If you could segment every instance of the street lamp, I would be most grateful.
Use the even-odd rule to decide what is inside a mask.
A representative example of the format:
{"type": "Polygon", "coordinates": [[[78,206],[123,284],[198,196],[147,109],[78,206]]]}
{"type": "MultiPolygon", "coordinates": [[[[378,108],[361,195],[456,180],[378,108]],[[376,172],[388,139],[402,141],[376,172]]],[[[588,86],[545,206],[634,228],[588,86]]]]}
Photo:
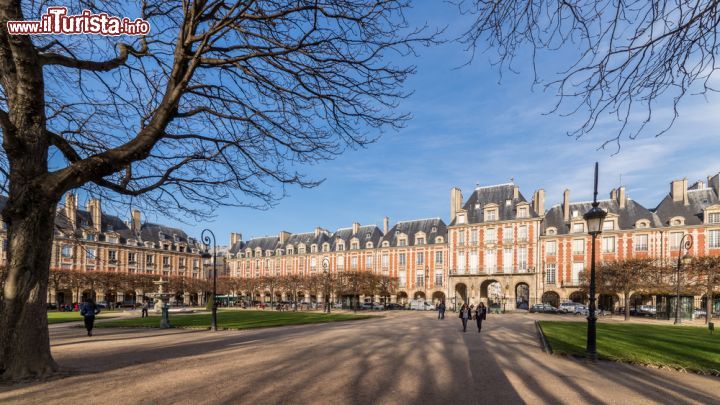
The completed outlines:
{"type": "Polygon", "coordinates": [[[680,294],[681,274],[682,264],[686,265],[690,263],[691,259],[689,252],[693,244],[693,237],[689,234],[685,234],[681,239],[678,249],[677,275],[676,286],[676,307],[674,324],[676,325],[681,324],[680,309],[680,294]],[[682,253],[683,248],[687,252],[683,257],[682,253]]]}
{"type": "Polygon", "coordinates": [[[595,165],[594,186],[594,194],[592,207],[588,212],[583,215],[588,227],[588,233],[592,236],[589,293],[589,307],[587,339],[586,354],[587,358],[593,361],[597,361],[596,338],[596,299],[595,292],[596,288],[595,277],[595,266],[596,238],[602,231],[604,220],[607,214],[604,210],[600,209],[597,201],[598,175],[598,165],[597,161],[595,165]]]}
{"type": "Polygon", "coordinates": [[[325,306],[326,308],[324,312],[331,313],[331,307],[329,299],[330,289],[330,274],[328,270],[329,266],[329,258],[324,258],[322,262],[325,284],[324,294],[325,296],[325,306]]]}
{"type": "Polygon", "coordinates": [[[210,229],[204,229],[201,234],[201,240],[205,246],[205,250],[202,255],[203,260],[212,257],[213,279],[213,285],[212,298],[213,300],[211,308],[211,331],[217,331],[217,302],[216,298],[217,276],[216,265],[217,247],[215,235],[210,229]],[[211,241],[213,246],[213,253],[211,257],[209,250],[211,241]]]}

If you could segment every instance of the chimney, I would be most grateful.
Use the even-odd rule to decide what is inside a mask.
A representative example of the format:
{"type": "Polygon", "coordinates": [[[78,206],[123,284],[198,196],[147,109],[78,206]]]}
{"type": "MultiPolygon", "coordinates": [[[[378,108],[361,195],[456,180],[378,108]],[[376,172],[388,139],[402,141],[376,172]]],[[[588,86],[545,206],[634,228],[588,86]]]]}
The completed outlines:
{"type": "Polygon", "coordinates": [[[134,233],[139,234],[141,229],[141,213],[138,209],[133,209],[131,212],[131,229],[134,233]]]}
{"type": "Polygon", "coordinates": [[[689,204],[687,190],[687,179],[685,178],[681,180],[675,180],[671,182],[671,194],[673,202],[683,202],[684,206],[689,204]]]}
{"type": "Polygon", "coordinates": [[[454,220],[456,216],[458,211],[461,209],[463,200],[462,196],[462,192],[459,188],[455,187],[451,189],[450,216],[450,221],[454,220]]]}
{"type": "Polygon", "coordinates": [[[544,206],[545,200],[544,189],[539,189],[534,193],[533,202],[533,209],[538,215],[543,216],[544,214],[544,206]]]}
{"type": "Polygon", "coordinates": [[[519,199],[519,188],[518,186],[514,186],[513,189],[513,199],[515,200],[519,199]]]}
{"type": "Polygon", "coordinates": [[[626,191],[624,186],[622,186],[618,188],[618,204],[620,209],[625,209],[627,204],[626,191]]]}
{"type": "Polygon", "coordinates": [[[239,233],[232,232],[231,234],[230,232],[230,245],[231,247],[235,245],[236,243],[241,241],[242,239],[242,235],[239,233]]]}
{"type": "Polygon", "coordinates": [[[316,227],[314,231],[314,235],[316,239],[317,238],[321,235],[322,231],[322,228],[318,227],[316,227]]]}
{"type": "Polygon", "coordinates": [[[383,234],[387,234],[387,233],[389,229],[389,217],[385,216],[383,220],[383,234]]]}
{"type": "Polygon", "coordinates": [[[617,189],[613,188],[610,193],[610,199],[614,201],[617,201],[618,194],[617,189]]]}
{"type": "Polygon", "coordinates": [[[569,222],[570,220],[570,190],[566,188],[563,194],[563,216],[564,222],[569,222]]]}
{"type": "Polygon", "coordinates": [[[352,233],[353,235],[357,235],[359,233],[360,225],[358,222],[354,222],[352,225],[352,233]]]}
{"type": "Polygon", "coordinates": [[[77,226],[76,219],[76,214],[77,202],[76,197],[73,193],[69,193],[66,195],[65,206],[65,215],[70,223],[70,225],[74,230],[77,226]]]}
{"type": "Polygon", "coordinates": [[[93,227],[96,232],[102,232],[101,215],[102,213],[101,208],[101,204],[99,199],[92,198],[87,202],[86,207],[87,211],[89,211],[93,225],[93,227]]]}
{"type": "Polygon", "coordinates": [[[708,186],[714,190],[716,194],[716,195],[720,196],[720,173],[719,173],[714,176],[710,177],[709,175],[708,178],[708,186]]]}
{"type": "Polygon", "coordinates": [[[286,231],[281,231],[279,234],[279,240],[280,244],[284,244],[287,240],[287,239],[290,235],[290,233],[286,231]]]}

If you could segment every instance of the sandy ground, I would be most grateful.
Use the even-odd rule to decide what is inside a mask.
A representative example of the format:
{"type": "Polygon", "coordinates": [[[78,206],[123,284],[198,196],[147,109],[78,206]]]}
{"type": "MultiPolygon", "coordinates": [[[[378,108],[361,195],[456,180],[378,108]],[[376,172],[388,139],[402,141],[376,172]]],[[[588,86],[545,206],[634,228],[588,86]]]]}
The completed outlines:
{"type": "Polygon", "coordinates": [[[434,314],[392,310],[382,319],[244,331],[202,331],[139,329],[97,329],[94,338],[84,337],[84,330],[67,325],[55,325],[50,329],[54,358],[65,368],[64,376],[50,381],[0,387],[0,403],[264,403],[360,404],[375,403],[607,403],[720,403],[720,378],[605,362],[593,365],[580,360],[548,355],[541,350],[534,323],[541,315],[514,314],[489,316],[481,334],[473,327],[463,334],[459,320],[452,314],[444,321],[437,321],[434,314]]]}

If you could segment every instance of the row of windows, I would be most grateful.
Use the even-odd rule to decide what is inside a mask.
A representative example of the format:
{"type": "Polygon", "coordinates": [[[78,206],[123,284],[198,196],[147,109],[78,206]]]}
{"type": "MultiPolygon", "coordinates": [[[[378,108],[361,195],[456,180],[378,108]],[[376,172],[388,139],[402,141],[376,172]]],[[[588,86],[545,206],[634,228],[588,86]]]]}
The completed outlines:
{"type": "MultiPolygon", "coordinates": [[[[639,234],[634,236],[634,250],[640,252],[647,252],[649,249],[649,234],[639,234]]],[[[616,249],[615,236],[607,236],[602,238],[602,244],[601,248],[603,253],[614,253],[616,249]]],[[[720,248],[720,230],[708,230],[708,248],[720,248]]],[[[673,232],[669,234],[669,245],[670,249],[679,249],[684,232],[673,232]]],[[[572,241],[572,254],[584,254],[585,251],[586,239],[576,239],[572,241]]],[[[557,241],[547,241],[545,244],[545,252],[547,256],[553,256],[557,254],[557,241]]]]}
{"type": "MultiPolygon", "coordinates": [[[[497,239],[498,233],[495,228],[489,228],[485,230],[484,237],[484,243],[488,244],[497,243],[497,239]]],[[[502,228],[502,237],[504,243],[513,243],[515,239],[514,236],[514,230],[511,226],[502,228]]],[[[526,242],[528,239],[528,228],[525,224],[517,227],[517,238],[518,242],[526,242]]],[[[469,232],[469,242],[472,244],[478,244],[478,229],[471,229],[469,232]]],[[[458,244],[466,244],[467,231],[461,229],[458,233],[458,244]]]]}
{"type": "MultiPolygon", "coordinates": [[[[61,249],[61,254],[63,258],[73,258],[73,247],[69,245],[63,245],[61,249]]],[[[98,259],[97,250],[96,248],[83,248],[86,254],[86,259],[91,260],[98,259]]],[[[117,263],[118,259],[118,252],[115,250],[108,250],[108,261],[112,264],[117,263]]],[[[127,252],[127,264],[133,264],[137,263],[137,253],[131,252],[127,252]]],[[[146,265],[155,265],[155,254],[145,254],[145,261],[146,265]]],[[[171,266],[171,257],[167,256],[162,256],[162,260],[163,266],[171,266]]],[[[186,265],[186,258],[180,256],[178,265],[182,267],[186,265]]],[[[194,267],[198,268],[198,259],[193,260],[194,267]]]]}
{"type": "MultiPolygon", "coordinates": [[[[506,271],[512,270],[514,262],[518,270],[523,271],[528,269],[528,247],[517,247],[517,259],[514,261],[514,250],[512,247],[502,248],[502,269],[506,271]]],[[[497,251],[494,249],[487,249],[485,253],[484,265],[485,271],[492,272],[497,270],[497,251]]],[[[479,268],[478,252],[471,252],[467,255],[469,260],[468,266],[471,272],[477,271],[479,268]]],[[[464,273],[466,266],[466,253],[461,250],[458,254],[458,264],[457,269],[459,273],[464,273]]]]}

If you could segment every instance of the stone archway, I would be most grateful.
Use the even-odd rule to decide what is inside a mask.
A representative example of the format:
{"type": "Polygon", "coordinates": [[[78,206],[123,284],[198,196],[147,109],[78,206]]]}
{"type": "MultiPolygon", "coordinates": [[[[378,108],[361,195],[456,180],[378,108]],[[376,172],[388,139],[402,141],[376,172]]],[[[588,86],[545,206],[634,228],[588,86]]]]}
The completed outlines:
{"type": "Polygon", "coordinates": [[[486,300],[488,308],[493,308],[498,309],[502,308],[503,300],[504,297],[501,283],[494,279],[490,279],[483,282],[480,287],[480,298],[486,300]]]}
{"type": "Polygon", "coordinates": [[[434,304],[438,304],[440,302],[445,301],[445,293],[441,291],[434,291],[432,295],[432,301],[434,304]]]}
{"type": "Polygon", "coordinates": [[[574,291],[574,292],[570,294],[569,298],[571,302],[582,304],[587,304],[588,300],[588,295],[580,291],[574,291]]]}
{"type": "Polygon", "coordinates": [[[413,296],[414,301],[415,300],[419,300],[420,299],[425,300],[426,296],[424,292],[422,291],[416,291],[413,296]]]}
{"type": "Polygon", "coordinates": [[[59,310],[63,306],[68,306],[72,304],[73,296],[72,291],[68,289],[65,289],[56,291],[55,298],[59,310]]]}
{"type": "Polygon", "coordinates": [[[543,294],[541,300],[542,298],[542,303],[551,305],[556,308],[558,308],[560,303],[560,298],[559,296],[556,292],[552,291],[548,291],[543,294]]]}
{"type": "Polygon", "coordinates": [[[516,303],[515,307],[516,309],[527,310],[529,309],[529,299],[530,289],[528,284],[524,282],[521,282],[516,285],[515,290],[515,299],[516,303]]]}
{"type": "Polygon", "coordinates": [[[619,301],[619,297],[615,294],[599,294],[597,302],[597,308],[603,311],[614,312],[618,305],[619,301]]]}
{"type": "Polygon", "coordinates": [[[135,305],[137,301],[137,295],[135,291],[129,290],[124,292],[122,305],[127,306],[135,306],[135,305]]]}
{"type": "Polygon", "coordinates": [[[408,295],[405,291],[401,291],[397,293],[397,302],[404,305],[408,300],[408,295]]]}
{"type": "Polygon", "coordinates": [[[468,302],[468,289],[466,284],[462,283],[459,283],[455,285],[455,305],[458,306],[462,305],[464,303],[468,302]]]}

